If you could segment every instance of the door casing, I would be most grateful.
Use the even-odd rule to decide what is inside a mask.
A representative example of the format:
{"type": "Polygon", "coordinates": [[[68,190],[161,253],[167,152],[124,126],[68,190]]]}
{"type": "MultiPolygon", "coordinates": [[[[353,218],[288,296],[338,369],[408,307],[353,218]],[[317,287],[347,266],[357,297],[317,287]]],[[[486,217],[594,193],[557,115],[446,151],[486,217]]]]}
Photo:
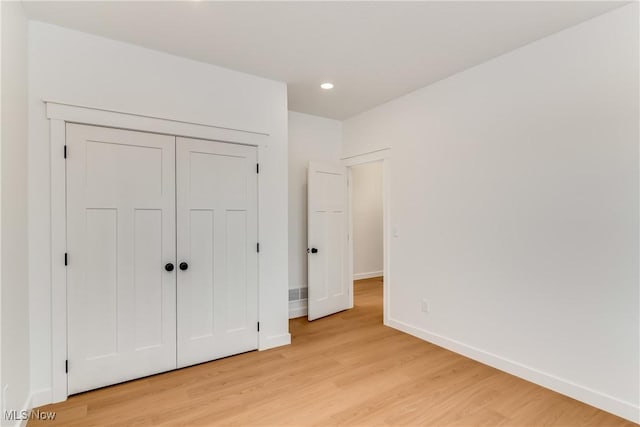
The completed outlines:
{"type": "MultiPolygon", "coordinates": [[[[51,220],[50,252],[51,290],[51,389],[38,392],[34,397],[34,404],[40,405],[65,401],[68,395],[66,366],[67,356],[67,309],[66,268],[64,264],[64,256],[67,251],[66,236],[66,163],[63,155],[66,143],[65,127],[67,123],[72,123],[115,128],[209,140],[258,147],[258,162],[262,152],[271,144],[271,135],[267,133],[232,129],[211,125],[110,110],[50,101],[44,101],[46,108],[46,116],[49,122],[50,156],[51,220]]],[[[290,334],[269,336],[262,329],[258,334],[258,350],[263,350],[290,343],[290,334]]],[[[258,280],[258,320],[265,310],[261,308],[262,300],[260,296],[263,271],[259,267],[258,280]]],[[[269,220],[261,212],[258,201],[258,239],[262,238],[260,225],[269,220]]],[[[261,189],[261,181],[258,175],[258,194],[260,199],[261,189]]]]}
{"type": "Polygon", "coordinates": [[[353,202],[352,181],[352,167],[369,163],[382,162],[383,198],[383,310],[383,324],[388,326],[390,311],[390,290],[393,285],[392,278],[392,273],[390,268],[391,248],[391,240],[393,237],[390,207],[391,195],[390,175],[391,173],[391,148],[386,148],[380,150],[342,158],[342,164],[347,167],[348,179],[349,184],[348,193],[348,208],[349,228],[348,267],[350,282],[350,307],[354,307],[353,294],[354,296],[353,281],[354,262],[353,249],[353,211],[352,206],[353,202]]]}

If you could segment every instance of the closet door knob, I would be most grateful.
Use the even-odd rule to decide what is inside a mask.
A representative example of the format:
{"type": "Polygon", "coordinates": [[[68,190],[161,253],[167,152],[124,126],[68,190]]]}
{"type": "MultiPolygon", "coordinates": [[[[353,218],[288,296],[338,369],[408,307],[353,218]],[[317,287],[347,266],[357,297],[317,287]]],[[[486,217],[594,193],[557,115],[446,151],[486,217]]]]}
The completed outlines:
{"type": "Polygon", "coordinates": [[[166,271],[170,272],[174,270],[174,265],[171,263],[167,263],[164,268],[165,268],[166,271]]]}
{"type": "Polygon", "coordinates": [[[188,269],[188,264],[185,262],[181,262],[179,265],[180,270],[182,270],[183,271],[188,269]]]}

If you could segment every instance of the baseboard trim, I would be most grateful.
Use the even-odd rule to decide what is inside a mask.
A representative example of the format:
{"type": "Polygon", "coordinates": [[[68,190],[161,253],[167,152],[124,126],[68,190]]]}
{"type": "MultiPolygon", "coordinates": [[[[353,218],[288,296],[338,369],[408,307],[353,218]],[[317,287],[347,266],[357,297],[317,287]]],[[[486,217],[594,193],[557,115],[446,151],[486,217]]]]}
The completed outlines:
{"type": "Polygon", "coordinates": [[[29,420],[29,416],[30,412],[33,408],[32,403],[32,396],[28,395],[17,415],[19,417],[24,417],[24,419],[8,420],[5,417],[5,413],[4,411],[8,409],[3,407],[3,412],[1,416],[0,424],[4,427],[26,427],[29,420]]]}
{"type": "Polygon", "coordinates": [[[505,358],[468,345],[458,341],[425,330],[394,319],[388,319],[386,324],[391,327],[475,360],[529,381],[621,417],[636,423],[640,423],[640,407],[597,391],[505,358]]]}
{"type": "MultiPolygon", "coordinates": [[[[32,399],[32,395],[29,395],[24,405],[24,406],[23,410],[27,412],[28,414],[33,408],[32,399]]],[[[27,418],[28,419],[21,420],[19,426],[22,427],[26,427],[28,423],[29,419],[27,418]]]]}
{"type": "Polygon", "coordinates": [[[51,389],[42,389],[32,393],[31,402],[32,400],[32,407],[35,408],[52,403],[53,402],[51,389]]]}
{"type": "Polygon", "coordinates": [[[277,347],[291,344],[291,337],[290,333],[285,333],[287,334],[283,334],[266,337],[265,339],[260,341],[260,344],[258,350],[261,351],[266,350],[277,347]]]}
{"type": "Polygon", "coordinates": [[[378,277],[382,277],[383,275],[383,271],[375,271],[371,272],[359,273],[354,273],[353,280],[359,280],[373,278],[378,277]]]}
{"type": "Polygon", "coordinates": [[[308,312],[307,299],[291,301],[289,303],[289,319],[291,319],[306,316],[308,312]]]}

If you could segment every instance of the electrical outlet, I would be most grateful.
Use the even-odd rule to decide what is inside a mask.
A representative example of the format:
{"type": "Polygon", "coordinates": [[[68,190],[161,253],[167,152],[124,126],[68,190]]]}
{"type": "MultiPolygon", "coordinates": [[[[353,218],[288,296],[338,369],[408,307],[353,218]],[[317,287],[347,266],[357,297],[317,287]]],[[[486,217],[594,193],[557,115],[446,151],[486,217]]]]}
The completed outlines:
{"type": "Polygon", "coordinates": [[[425,313],[427,313],[430,311],[429,306],[429,302],[428,300],[423,298],[421,302],[421,311],[425,313]]]}

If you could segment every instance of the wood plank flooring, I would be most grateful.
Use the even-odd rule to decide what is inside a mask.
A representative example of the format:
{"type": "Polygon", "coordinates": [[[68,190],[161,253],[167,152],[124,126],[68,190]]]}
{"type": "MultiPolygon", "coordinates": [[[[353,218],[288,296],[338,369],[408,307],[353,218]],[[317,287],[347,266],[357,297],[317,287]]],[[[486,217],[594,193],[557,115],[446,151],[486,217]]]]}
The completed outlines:
{"type": "Polygon", "coordinates": [[[636,426],[625,420],[382,325],[382,283],[378,278],[356,282],[354,309],[309,323],[305,318],[290,320],[293,345],[262,352],[253,352],[73,396],[61,404],[43,406],[41,410],[58,412],[55,421],[31,421],[28,426],[201,426],[224,425],[249,426],[319,426],[349,425],[372,426],[395,425],[430,426],[636,426]]]}

